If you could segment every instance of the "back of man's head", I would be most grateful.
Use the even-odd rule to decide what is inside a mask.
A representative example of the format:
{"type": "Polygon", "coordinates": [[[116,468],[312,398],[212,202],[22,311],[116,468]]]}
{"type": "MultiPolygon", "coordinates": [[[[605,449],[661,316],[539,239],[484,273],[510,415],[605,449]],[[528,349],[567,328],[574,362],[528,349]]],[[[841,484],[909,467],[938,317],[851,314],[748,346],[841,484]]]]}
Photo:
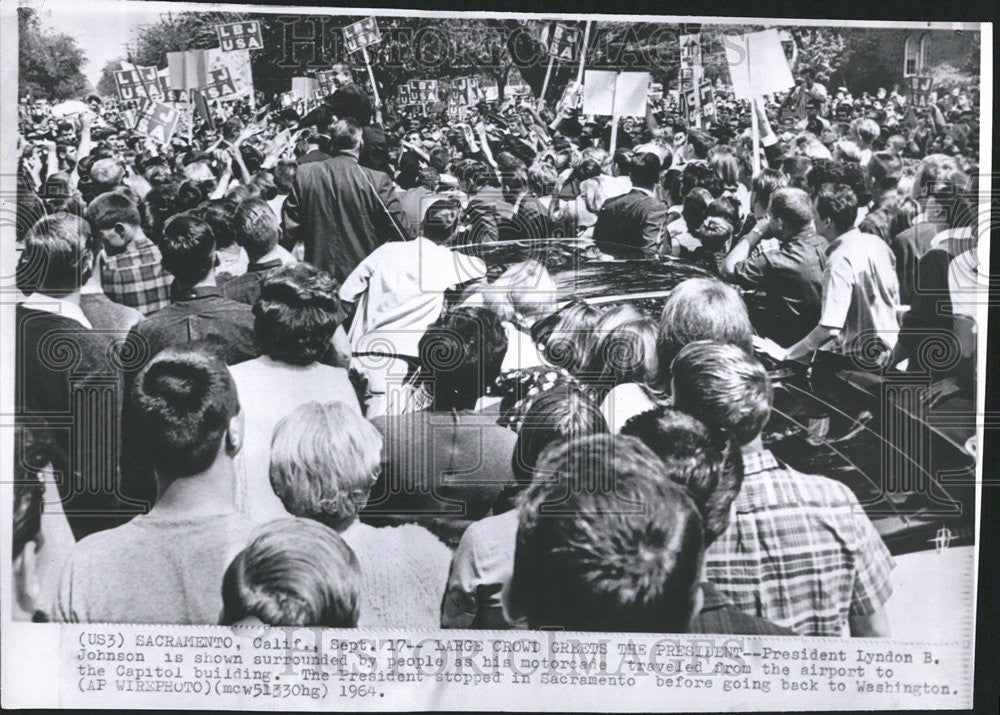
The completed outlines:
{"type": "Polygon", "coordinates": [[[278,219],[271,207],[263,200],[258,198],[245,201],[240,204],[236,211],[233,222],[237,243],[244,248],[250,261],[256,261],[274,249],[278,244],[280,229],[278,219]]]}
{"type": "Polygon", "coordinates": [[[332,151],[354,151],[359,149],[362,141],[362,130],[361,126],[355,119],[348,117],[342,117],[335,120],[330,126],[330,147],[332,151]]]}
{"type": "Polygon", "coordinates": [[[868,163],[867,169],[873,190],[886,191],[896,188],[902,173],[902,161],[897,155],[887,152],[875,152],[868,163]]]}
{"type": "Polygon", "coordinates": [[[102,193],[110,191],[121,184],[124,178],[124,169],[119,163],[109,158],[96,160],[90,170],[90,178],[94,185],[94,190],[98,193],[102,193]]]}
{"type": "Polygon", "coordinates": [[[519,497],[520,516],[512,575],[507,596],[508,616],[525,619],[531,628],[557,627],[567,630],[623,632],[686,632],[697,609],[703,539],[700,515],[690,497],[670,481],[662,461],[636,438],[622,436],[596,435],[546,450],[539,461],[536,480],[519,497]]]}
{"type": "Polygon", "coordinates": [[[142,438],[142,443],[161,479],[193,476],[208,470],[219,456],[223,440],[229,432],[231,421],[240,411],[236,388],[229,371],[219,358],[209,352],[186,348],[168,348],[158,353],[136,378],[132,398],[133,410],[142,438]]]}
{"type": "Polygon", "coordinates": [[[163,268],[174,276],[180,285],[193,286],[206,278],[212,270],[215,260],[215,242],[214,233],[207,222],[189,213],[180,213],[169,219],[163,229],[163,234],[159,245],[163,268]]]}
{"type": "Polygon", "coordinates": [[[663,461],[670,479],[684,488],[698,508],[703,520],[706,549],[729,527],[730,508],[740,490],[743,477],[742,460],[737,449],[719,433],[692,416],[671,407],[662,407],[639,414],[628,420],[621,430],[621,434],[637,437],[663,461]]]}
{"type": "Polygon", "coordinates": [[[86,212],[86,218],[92,230],[96,232],[114,229],[119,224],[134,229],[140,225],[140,217],[137,202],[133,201],[131,197],[124,193],[115,191],[99,194],[88,206],[86,212]]]}
{"type": "Polygon", "coordinates": [[[440,174],[437,168],[432,165],[425,165],[420,168],[417,181],[419,185],[432,191],[436,190],[440,183],[440,174]]]}
{"type": "Polygon", "coordinates": [[[457,230],[461,213],[461,204],[455,199],[437,199],[426,211],[423,221],[423,236],[439,244],[444,244],[451,240],[457,230]]]}
{"type": "Polygon", "coordinates": [[[740,446],[750,443],[759,435],[769,418],[774,394],[764,367],[751,354],[736,346],[708,341],[696,341],[682,348],[671,365],[674,391],[674,405],[724,434],[740,446]]]}
{"type": "Polygon", "coordinates": [[[341,118],[348,118],[354,121],[360,127],[366,127],[371,123],[372,103],[366,94],[357,85],[348,84],[337,89],[328,100],[333,114],[341,118]]]}
{"type": "Polygon", "coordinates": [[[633,184],[644,188],[652,188],[658,181],[661,163],[659,157],[651,152],[644,152],[633,157],[630,173],[630,177],[633,184]]]}
{"type": "Polygon", "coordinates": [[[24,247],[19,258],[16,273],[17,288],[26,295],[38,292],[46,295],[59,296],[74,293],[87,281],[91,273],[93,253],[91,231],[87,222],[77,216],[67,213],[60,213],[44,217],[34,224],[25,237],[24,247]]]}
{"type": "Polygon", "coordinates": [[[858,198],[852,189],[844,184],[824,184],[820,189],[817,199],[817,216],[822,221],[831,221],[838,235],[845,233],[851,230],[856,221],[858,209],[858,198]]]}
{"type": "Polygon", "coordinates": [[[739,293],[731,286],[715,278],[692,278],[681,282],[671,291],[661,313],[657,341],[657,354],[662,387],[669,390],[670,366],[677,353],[687,344],[697,340],[710,340],[734,344],[747,351],[752,350],[753,330],[745,304],[739,293]]]}
{"type": "Polygon", "coordinates": [[[693,231],[698,229],[707,215],[707,210],[713,199],[712,194],[706,189],[698,187],[691,190],[684,198],[682,209],[682,217],[684,218],[688,231],[693,231]]]}
{"type": "Polygon", "coordinates": [[[772,194],[770,205],[770,212],[773,217],[781,221],[784,227],[783,234],[788,235],[798,233],[807,227],[813,220],[812,206],[808,194],[800,189],[787,187],[779,189],[772,194]]]}

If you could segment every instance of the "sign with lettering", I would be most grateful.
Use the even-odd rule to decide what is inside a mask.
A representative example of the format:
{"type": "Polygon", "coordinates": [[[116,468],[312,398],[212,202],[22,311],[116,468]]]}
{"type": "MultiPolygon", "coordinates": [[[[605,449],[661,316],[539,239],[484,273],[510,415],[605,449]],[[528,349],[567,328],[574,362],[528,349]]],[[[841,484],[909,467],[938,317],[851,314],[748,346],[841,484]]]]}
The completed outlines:
{"type": "Polygon", "coordinates": [[[141,98],[147,98],[153,101],[160,101],[164,98],[156,66],[135,66],[134,68],[116,71],[114,75],[119,98],[124,101],[135,100],[141,98]]]}
{"type": "Polygon", "coordinates": [[[409,84],[402,84],[397,89],[397,95],[399,103],[403,106],[413,104],[409,84]]]}
{"type": "Polygon", "coordinates": [[[180,117],[180,112],[176,109],[165,104],[157,102],[152,102],[145,105],[139,113],[135,129],[136,131],[164,144],[168,143],[174,132],[180,117]]]}
{"type": "Polygon", "coordinates": [[[554,29],[548,50],[549,55],[561,60],[572,61],[576,61],[581,37],[581,33],[578,29],[572,28],[562,24],[557,24],[554,29]]]}
{"type": "Polygon", "coordinates": [[[263,49],[263,43],[260,25],[258,21],[245,21],[233,23],[218,25],[217,32],[219,37],[221,50],[225,52],[239,50],[263,49]]]}
{"type": "Polygon", "coordinates": [[[700,98],[701,114],[703,119],[714,120],[716,117],[716,109],[713,88],[711,82],[705,80],[700,83],[700,98]]]}
{"type": "Polygon", "coordinates": [[[347,26],[343,28],[343,32],[347,51],[352,54],[364,48],[373,44],[377,44],[380,40],[380,35],[377,23],[375,17],[369,17],[347,26]]]}
{"type": "Polygon", "coordinates": [[[208,79],[209,83],[201,89],[206,99],[211,100],[223,98],[231,95],[236,94],[236,87],[230,75],[229,68],[223,68],[212,70],[208,73],[208,79]]]}
{"type": "Polygon", "coordinates": [[[690,34],[686,35],[680,35],[679,40],[681,65],[689,67],[700,66],[702,57],[701,50],[701,39],[700,34],[690,34]]]}
{"type": "Polygon", "coordinates": [[[414,103],[439,103],[438,84],[437,80],[410,80],[410,90],[414,103]]]}
{"type": "Polygon", "coordinates": [[[320,89],[324,95],[332,94],[337,88],[335,78],[336,74],[334,70],[318,71],[316,77],[320,89]]]}

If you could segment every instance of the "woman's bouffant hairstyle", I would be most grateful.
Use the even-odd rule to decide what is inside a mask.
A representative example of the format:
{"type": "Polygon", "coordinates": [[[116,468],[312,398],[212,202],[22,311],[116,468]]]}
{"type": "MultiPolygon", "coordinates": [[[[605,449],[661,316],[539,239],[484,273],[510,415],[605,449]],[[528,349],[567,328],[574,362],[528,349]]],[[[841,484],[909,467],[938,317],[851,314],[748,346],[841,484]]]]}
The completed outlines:
{"type": "Polygon", "coordinates": [[[601,317],[596,328],[597,346],[591,357],[591,363],[585,378],[601,392],[605,392],[620,384],[635,382],[651,386],[655,380],[657,371],[656,343],[657,339],[657,323],[630,305],[626,304],[610,308],[601,317]]]}
{"type": "Polygon", "coordinates": [[[333,529],[308,519],[289,518],[272,521],[260,527],[247,547],[236,556],[225,573],[222,586],[223,612],[222,625],[231,625],[252,616],[271,626],[354,628],[358,622],[361,585],[361,574],[355,555],[347,544],[333,529]]]}
{"type": "Polygon", "coordinates": [[[274,430],[271,449],[270,482],[274,491],[290,514],[316,520],[332,528],[341,529],[349,525],[366,505],[377,474],[381,456],[382,438],[377,429],[354,409],[341,402],[310,402],[300,406],[279,421],[274,430]]]}
{"type": "Polygon", "coordinates": [[[556,311],[540,319],[533,324],[531,331],[532,340],[541,347],[544,358],[553,366],[560,367],[575,375],[586,369],[596,345],[597,339],[595,330],[601,314],[599,310],[579,299],[571,301],[556,311]]]}
{"type": "Polygon", "coordinates": [[[332,276],[306,262],[278,269],[264,281],[259,299],[253,308],[255,336],[261,352],[276,360],[294,365],[307,365],[317,361],[329,351],[334,333],[344,318],[335,281],[332,276]]]}

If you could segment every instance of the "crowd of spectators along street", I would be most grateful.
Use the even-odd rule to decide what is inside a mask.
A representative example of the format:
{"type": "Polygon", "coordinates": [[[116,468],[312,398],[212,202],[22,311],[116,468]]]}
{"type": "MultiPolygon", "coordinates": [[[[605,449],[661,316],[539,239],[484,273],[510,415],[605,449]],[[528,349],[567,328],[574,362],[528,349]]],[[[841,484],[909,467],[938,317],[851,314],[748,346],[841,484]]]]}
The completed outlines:
{"type": "Polygon", "coordinates": [[[222,102],[162,145],[129,129],[128,113],[117,102],[90,98],[90,112],[55,118],[44,101],[22,104],[17,207],[17,450],[14,513],[14,566],[19,617],[42,621],[478,628],[890,636],[884,605],[892,591],[893,559],[851,490],[826,476],[802,474],[779,462],[760,440],[774,400],[764,361],[809,360],[819,349],[850,361],[862,355],[873,375],[909,370],[932,373],[938,399],[973,405],[979,97],[964,87],[917,108],[895,88],[855,97],[805,71],[794,91],[757,105],[762,151],[755,174],[749,105],[717,91],[716,121],[692,126],[669,107],[651,106],[644,121],[625,122],[610,153],[608,120],[527,99],[479,103],[459,117],[390,105],[382,116],[345,68],[338,68],[337,90],[315,106],[222,102]],[[493,275],[473,248],[491,242],[551,237],[590,240],[598,253],[636,246],[661,261],[694,261],[716,277],[684,280],[672,290],[660,315],[560,301],[552,278],[539,260],[516,263],[493,275]],[[962,348],[961,358],[942,367],[911,336],[945,330],[962,348]]]}

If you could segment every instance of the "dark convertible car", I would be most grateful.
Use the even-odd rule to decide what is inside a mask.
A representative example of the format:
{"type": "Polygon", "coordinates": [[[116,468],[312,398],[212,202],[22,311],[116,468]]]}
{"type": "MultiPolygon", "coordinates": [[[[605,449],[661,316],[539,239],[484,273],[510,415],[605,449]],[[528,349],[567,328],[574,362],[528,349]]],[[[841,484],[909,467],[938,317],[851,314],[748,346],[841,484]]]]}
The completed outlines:
{"type": "MultiPolygon", "coordinates": [[[[876,376],[846,369],[820,352],[810,365],[767,363],[775,388],[774,410],[764,436],[767,447],[793,468],[838,479],[853,490],[894,555],[970,545],[974,541],[975,489],[974,421],[971,415],[957,414],[948,419],[929,420],[925,383],[901,373],[876,376]],[[810,420],[819,413],[825,418],[822,430],[816,430],[810,420]]],[[[650,316],[658,317],[668,293],[680,280],[711,274],[707,269],[626,246],[604,253],[588,241],[561,238],[484,244],[460,250],[484,259],[491,280],[512,264],[529,259],[539,260],[547,267],[557,285],[561,301],[578,298],[594,305],[633,304],[650,316]]]]}

